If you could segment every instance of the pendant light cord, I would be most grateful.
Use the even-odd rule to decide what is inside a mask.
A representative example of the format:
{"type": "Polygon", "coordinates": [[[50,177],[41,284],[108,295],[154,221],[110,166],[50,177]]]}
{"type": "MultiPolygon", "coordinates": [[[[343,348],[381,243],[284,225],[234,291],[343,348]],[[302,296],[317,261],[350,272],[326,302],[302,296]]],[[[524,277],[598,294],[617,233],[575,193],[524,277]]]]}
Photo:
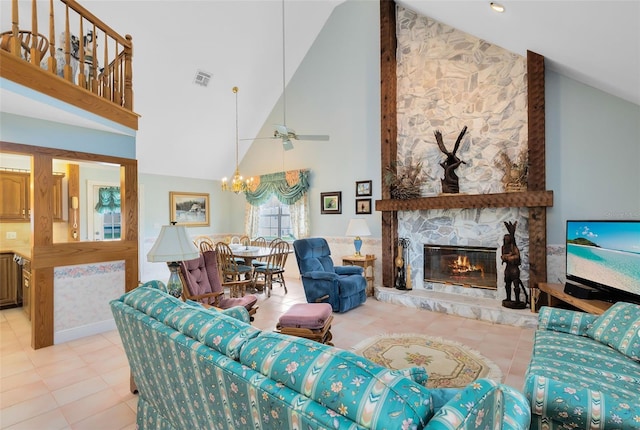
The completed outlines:
{"type": "Polygon", "coordinates": [[[285,42],[285,4],[284,0],[282,0],[282,53],[283,51],[282,58],[282,80],[283,96],[282,94],[283,100],[283,124],[286,128],[286,95],[285,70],[286,59],[285,42]]]}
{"type": "MultiPolygon", "coordinates": [[[[285,37],[285,2],[286,1],[282,0],[282,85],[283,91],[282,95],[283,103],[283,124],[286,130],[287,125],[286,118],[286,95],[285,68],[286,60],[285,37]]],[[[285,159],[285,152],[284,147],[285,146],[281,145],[282,149],[282,170],[284,173],[285,159]]]]}
{"type": "Polygon", "coordinates": [[[235,96],[235,118],[236,148],[236,154],[235,152],[236,160],[236,174],[238,171],[238,152],[239,140],[239,136],[238,129],[239,131],[238,122],[238,87],[233,87],[232,91],[234,92],[235,96]]]}

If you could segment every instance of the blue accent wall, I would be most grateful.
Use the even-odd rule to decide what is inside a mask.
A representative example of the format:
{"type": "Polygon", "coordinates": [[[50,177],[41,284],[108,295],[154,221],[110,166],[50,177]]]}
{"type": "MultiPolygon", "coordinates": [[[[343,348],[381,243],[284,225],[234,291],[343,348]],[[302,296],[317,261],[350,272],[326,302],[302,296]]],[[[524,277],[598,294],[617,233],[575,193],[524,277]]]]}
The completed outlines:
{"type": "Polygon", "coordinates": [[[135,159],[135,136],[131,136],[69,125],[6,113],[0,113],[0,140],[16,143],[90,153],[135,159]]]}

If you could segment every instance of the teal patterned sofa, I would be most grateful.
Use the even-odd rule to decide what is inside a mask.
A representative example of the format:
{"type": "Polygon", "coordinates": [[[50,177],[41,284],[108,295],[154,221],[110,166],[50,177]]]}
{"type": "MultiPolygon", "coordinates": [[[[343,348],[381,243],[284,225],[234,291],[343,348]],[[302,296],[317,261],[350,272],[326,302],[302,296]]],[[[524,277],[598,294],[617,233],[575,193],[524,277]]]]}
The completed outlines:
{"type": "Polygon", "coordinates": [[[431,390],[422,385],[428,379],[424,369],[389,370],[350,352],[301,338],[260,330],[250,325],[247,311],[240,307],[221,312],[206,309],[192,302],[183,302],[155,288],[141,286],[110,303],[138,390],[137,429],[419,429],[424,428],[441,429],[504,428],[510,430],[527,430],[530,420],[529,406],[523,394],[489,380],[479,380],[462,390],[431,390]]]}
{"type": "Polygon", "coordinates": [[[634,304],[619,302],[600,316],[581,312],[545,307],[541,308],[533,349],[533,355],[526,374],[524,391],[530,402],[532,417],[531,429],[640,429],[640,306],[634,304]]]}

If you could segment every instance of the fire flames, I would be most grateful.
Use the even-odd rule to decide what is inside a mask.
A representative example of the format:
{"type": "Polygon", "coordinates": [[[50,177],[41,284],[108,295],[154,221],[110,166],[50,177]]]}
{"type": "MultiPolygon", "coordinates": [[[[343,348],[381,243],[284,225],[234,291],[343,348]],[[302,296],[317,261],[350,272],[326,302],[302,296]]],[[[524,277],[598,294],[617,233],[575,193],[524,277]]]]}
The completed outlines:
{"type": "Polygon", "coordinates": [[[451,275],[463,276],[467,274],[474,273],[480,273],[483,278],[484,276],[484,266],[471,264],[467,256],[458,255],[456,259],[451,262],[448,266],[451,275]]]}

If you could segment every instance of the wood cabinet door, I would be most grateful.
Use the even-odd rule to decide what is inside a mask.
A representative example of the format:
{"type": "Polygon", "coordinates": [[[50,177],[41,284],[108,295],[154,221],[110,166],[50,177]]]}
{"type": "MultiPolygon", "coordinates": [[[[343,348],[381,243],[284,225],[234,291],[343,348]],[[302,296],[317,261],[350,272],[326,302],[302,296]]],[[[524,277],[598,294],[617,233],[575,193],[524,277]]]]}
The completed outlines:
{"type": "Polygon", "coordinates": [[[0,172],[0,192],[2,195],[0,202],[0,220],[25,221],[29,220],[29,173],[7,172],[0,172]]]}
{"type": "Polygon", "coordinates": [[[2,253],[0,256],[0,306],[2,307],[10,305],[18,305],[17,284],[17,265],[13,260],[13,253],[2,253]]]}

